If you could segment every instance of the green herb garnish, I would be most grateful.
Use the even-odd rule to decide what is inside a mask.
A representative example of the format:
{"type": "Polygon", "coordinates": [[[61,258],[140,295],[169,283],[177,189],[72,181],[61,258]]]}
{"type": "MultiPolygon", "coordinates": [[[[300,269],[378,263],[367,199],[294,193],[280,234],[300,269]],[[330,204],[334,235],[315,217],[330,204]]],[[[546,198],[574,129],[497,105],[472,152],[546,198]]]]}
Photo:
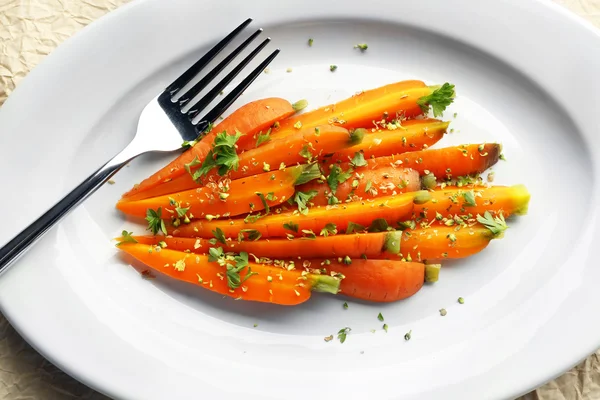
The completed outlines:
{"type": "Polygon", "coordinates": [[[338,165],[334,165],[330,173],[327,177],[327,182],[332,192],[335,193],[339,184],[341,184],[352,176],[352,169],[347,170],[349,171],[344,172],[338,165]]]}
{"type": "Polygon", "coordinates": [[[221,243],[224,244],[226,244],[226,239],[224,233],[221,229],[217,227],[216,230],[212,231],[213,235],[214,235],[216,240],[221,243]]]}
{"type": "Polygon", "coordinates": [[[254,193],[259,197],[261,201],[266,214],[269,214],[270,210],[270,208],[265,197],[263,193],[257,192],[254,193]]]}
{"type": "Polygon", "coordinates": [[[122,244],[127,243],[138,243],[138,241],[134,238],[132,237],[132,233],[134,232],[128,232],[125,230],[123,230],[122,233],[122,240],[116,244],[119,246],[122,244]]]}
{"type": "Polygon", "coordinates": [[[327,223],[324,228],[321,230],[320,235],[326,237],[330,235],[335,235],[338,233],[336,225],[333,223],[327,223]]]}
{"type": "Polygon", "coordinates": [[[484,216],[477,215],[477,221],[483,225],[491,231],[494,236],[499,236],[508,228],[506,224],[505,220],[502,214],[494,218],[489,211],[485,211],[484,216]]]}
{"type": "Polygon", "coordinates": [[[299,227],[299,225],[293,222],[283,223],[283,228],[289,230],[293,232],[298,233],[299,227]]]}
{"type": "Polygon", "coordinates": [[[361,232],[365,231],[365,227],[359,224],[349,221],[348,224],[346,231],[346,234],[348,234],[356,232],[361,232]]]}
{"type": "Polygon", "coordinates": [[[160,231],[166,235],[167,233],[166,227],[163,219],[161,218],[162,208],[158,207],[159,208],[155,211],[151,209],[147,209],[146,218],[145,218],[148,223],[148,229],[155,235],[160,231]]]}
{"type": "Polygon", "coordinates": [[[471,206],[473,207],[477,205],[476,203],[474,191],[472,190],[465,192],[462,193],[464,200],[465,205],[467,206],[471,206]]]}
{"type": "Polygon", "coordinates": [[[298,206],[298,210],[301,214],[306,215],[308,214],[308,202],[318,194],[318,190],[311,190],[307,192],[296,191],[293,200],[298,206]]]}
{"type": "Polygon", "coordinates": [[[383,317],[382,313],[379,313],[377,317],[379,321],[383,321],[382,322],[384,321],[384,317],[383,317]]]}
{"type": "Polygon", "coordinates": [[[424,112],[428,111],[430,106],[431,106],[434,116],[437,117],[441,116],[446,108],[448,106],[453,102],[455,94],[454,85],[445,82],[442,86],[433,91],[430,95],[424,96],[418,99],[417,103],[424,112]]]}
{"type": "Polygon", "coordinates": [[[365,160],[364,155],[362,152],[356,152],[350,163],[352,166],[356,167],[360,167],[368,165],[367,161],[365,160]]]}
{"type": "Polygon", "coordinates": [[[267,142],[271,140],[270,133],[271,133],[271,129],[270,129],[264,134],[263,135],[261,131],[258,135],[255,147],[259,147],[262,144],[267,142]]]}
{"type": "Polygon", "coordinates": [[[340,343],[344,343],[346,339],[347,335],[351,330],[351,328],[347,327],[346,327],[339,330],[337,336],[340,342],[340,343]]]}

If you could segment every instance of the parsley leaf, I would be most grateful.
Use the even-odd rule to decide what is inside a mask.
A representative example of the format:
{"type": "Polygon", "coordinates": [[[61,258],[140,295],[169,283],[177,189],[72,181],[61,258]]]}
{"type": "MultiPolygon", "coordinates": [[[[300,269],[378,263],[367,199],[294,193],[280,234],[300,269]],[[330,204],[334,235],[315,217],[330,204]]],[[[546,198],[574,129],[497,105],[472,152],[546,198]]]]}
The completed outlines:
{"type": "Polygon", "coordinates": [[[302,230],[303,235],[305,235],[302,237],[309,239],[316,239],[316,235],[315,234],[312,230],[302,230]]]}
{"type": "Polygon", "coordinates": [[[298,233],[299,229],[299,225],[291,221],[287,223],[285,223],[283,224],[283,228],[289,230],[293,232],[298,233]]]}
{"type": "Polygon", "coordinates": [[[308,162],[312,161],[313,155],[310,151],[308,145],[304,145],[301,150],[298,154],[302,157],[306,159],[307,159],[308,162]]]}
{"type": "Polygon", "coordinates": [[[189,163],[184,164],[184,167],[187,172],[193,177],[194,175],[194,173],[192,173],[191,168],[192,168],[196,166],[201,165],[201,163],[196,155],[193,160],[189,163]]]}
{"type": "Polygon", "coordinates": [[[369,228],[368,227],[368,232],[383,232],[387,231],[389,226],[386,220],[382,218],[378,218],[378,219],[373,220],[369,228]]]}
{"type": "MultiPolygon", "coordinates": [[[[266,214],[269,214],[270,210],[270,208],[265,197],[263,193],[257,192],[254,193],[260,198],[260,199],[262,203],[266,214]]],[[[272,193],[271,196],[272,198],[272,193]]]]}
{"type": "Polygon", "coordinates": [[[338,232],[336,225],[337,224],[331,223],[327,223],[324,228],[321,230],[320,235],[326,237],[330,235],[336,235],[338,232]]]}
{"type": "Polygon", "coordinates": [[[475,191],[471,190],[463,193],[464,202],[466,206],[473,206],[473,207],[477,205],[476,202],[474,192],[475,191]]]}
{"type": "Polygon", "coordinates": [[[430,106],[431,106],[434,116],[437,117],[441,116],[446,108],[448,106],[453,102],[455,94],[454,85],[445,82],[442,86],[433,91],[430,95],[424,96],[418,99],[417,103],[424,112],[428,112],[430,106]]]}
{"type": "Polygon", "coordinates": [[[270,133],[271,133],[271,129],[270,129],[264,134],[263,135],[261,131],[258,135],[255,147],[259,147],[262,144],[267,142],[271,140],[270,133]]]}
{"type": "Polygon", "coordinates": [[[225,244],[226,244],[226,239],[224,233],[221,229],[217,227],[215,231],[214,229],[212,232],[218,242],[225,244]]]}
{"type": "Polygon", "coordinates": [[[217,173],[222,176],[226,175],[231,170],[237,171],[239,164],[239,160],[235,146],[236,143],[242,135],[239,131],[236,131],[235,135],[228,135],[226,131],[220,132],[222,133],[217,134],[214,140],[213,147],[209,152],[201,167],[194,173],[193,177],[196,181],[201,177],[207,174],[214,168],[218,168],[217,173]]]}
{"type": "Polygon", "coordinates": [[[356,152],[350,163],[352,166],[356,167],[360,167],[368,165],[367,161],[365,160],[364,155],[362,152],[356,152]]]}
{"type": "Polygon", "coordinates": [[[316,163],[312,164],[309,164],[302,167],[302,171],[295,180],[294,185],[301,185],[308,182],[318,178],[322,175],[321,171],[318,165],[316,163]]]}
{"type": "Polygon", "coordinates": [[[184,208],[178,206],[175,208],[176,214],[177,212],[178,217],[184,217],[188,211],[190,207],[184,208]]]}
{"type": "Polygon", "coordinates": [[[116,244],[119,246],[122,244],[127,243],[138,243],[138,241],[130,235],[132,235],[132,232],[128,232],[125,230],[123,230],[121,236],[122,236],[122,240],[116,244]]]}
{"type": "Polygon", "coordinates": [[[308,202],[318,194],[318,190],[311,190],[307,192],[297,191],[296,192],[292,201],[298,205],[298,209],[301,214],[306,215],[308,214],[308,202]]]}
{"type": "Polygon", "coordinates": [[[407,220],[409,221],[399,222],[397,223],[398,229],[399,230],[403,231],[409,229],[414,230],[416,227],[416,222],[413,220],[407,220]]]}
{"type": "Polygon", "coordinates": [[[346,339],[347,335],[351,330],[351,328],[347,327],[346,327],[339,330],[337,336],[340,342],[340,343],[344,343],[346,339]]]}
{"type": "Polygon", "coordinates": [[[344,172],[338,165],[334,165],[330,173],[327,177],[327,182],[332,192],[335,193],[338,187],[338,185],[344,182],[352,176],[352,169],[347,170],[349,171],[344,172]]]}
{"type": "Polygon", "coordinates": [[[361,232],[365,230],[365,227],[359,224],[349,221],[348,224],[346,231],[346,234],[350,234],[356,232],[361,232]]]}
{"type": "Polygon", "coordinates": [[[384,317],[383,317],[382,313],[379,313],[377,317],[379,321],[383,321],[382,322],[384,321],[384,317]]]}
{"type": "Polygon", "coordinates": [[[489,211],[485,211],[483,218],[481,215],[477,215],[477,221],[483,225],[491,231],[493,235],[498,236],[502,234],[508,227],[507,226],[504,218],[501,212],[498,217],[493,217],[489,211]]]}
{"type": "Polygon", "coordinates": [[[148,229],[155,235],[160,231],[166,235],[167,233],[166,227],[164,221],[161,217],[162,211],[162,207],[157,207],[159,208],[155,211],[151,209],[147,209],[146,218],[145,218],[148,223],[148,229]]]}
{"type": "Polygon", "coordinates": [[[242,229],[239,234],[238,239],[241,237],[243,239],[244,234],[247,234],[247,239],[251,241],[255,241],[261,238],[262,234],[257,230],[253,229],[242,229]]]}
{"type": "Polygon", "coordinates": [[[215,262],[224,257],[224,253],[222,247],[217,247],[219,248],[210,248],[209,250],[208,261],[211,262],[215,262]]]}

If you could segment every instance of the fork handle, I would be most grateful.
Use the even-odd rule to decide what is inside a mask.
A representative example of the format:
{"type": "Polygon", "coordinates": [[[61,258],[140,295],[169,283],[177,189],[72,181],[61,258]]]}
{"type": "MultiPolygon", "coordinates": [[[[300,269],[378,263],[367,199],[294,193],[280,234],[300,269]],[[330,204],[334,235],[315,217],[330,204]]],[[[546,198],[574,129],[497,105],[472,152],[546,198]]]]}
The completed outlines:
{"type": "Polygon", "coordinates": [[[130,160],[130,158],[123,160],[122,156],[125,152],[122,152],[92,174],[69,193],[61,200],[32,223],[0,249],[0,275],[7,270],[10,265],[44,234],[67,214],[108,180],[130,160]]]}

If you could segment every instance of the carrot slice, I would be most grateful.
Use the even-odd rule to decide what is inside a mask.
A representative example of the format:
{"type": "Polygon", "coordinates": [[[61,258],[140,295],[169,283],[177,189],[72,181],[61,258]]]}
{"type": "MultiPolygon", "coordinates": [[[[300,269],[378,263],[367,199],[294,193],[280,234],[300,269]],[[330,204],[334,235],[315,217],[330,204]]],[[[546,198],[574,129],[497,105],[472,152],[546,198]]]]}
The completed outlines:
{"type": "MultiPolygon", "coordinates": [[[[217,262],[210,262],[208,256],[197,255],[168,249],[162,249],[138,243],[124,243],[119,245],[119,249],[133,257],[155,271],[163,273],[175,279],[191,283],[221,294],[238,299],[286,305],[294,305],[302,303],[309,299],[312,291],[337,293],[339,289],[339,279],[325,275],[303,274],[297,270],[290,270],[268,265],[250,262],[239,274],[240,286],[232,288],[229,282],[229,275],[226,266],[222,266],[217,262]]],[[[232,262],[227,262],[234,266],[232,262]]]]}
{"type": "Polygon", "coordinates": [[[156,209],[161,207],[175,219],[182,218],[190,219],[195,218],[203,218],[208,215],[221,216],[233,216],[263,210],[266,206],[270,207],[278,205],[293,196],[296,184],[320,177],[320,170],[315,166],[308,166],[304,165],[288,168],[232,181],[227,178],[209,182],[205,186],[168,195],[160,196],[142,200],[128,201],[118,201],[117,209],[132,216],[145,217],[148,209],[156,209]]]}
{"type": "Polygon", "coordinates": [[[423,149],[433,145],[443,138],[450,123],[432,119],[424,119],[422,120],[415,120],[405,121],[401,128],[390,130],[386,129],[365,135],[361,143],[355,146],[342,150],[338,151],[331,157],[330,162],[345,162],[351,159],[357,151],[361,151],[365,158],[379,157],[410,152],[423,149]]]}
{"type": "Polygon", "coordinates": [[[452,219],[457,215],[461,217],[474,218],[478,215],[484,215],[486,211],[495,214],[501,214],[505,217],[512,215],[525,215],[528,210],[530,194],[524,185],[508,186],[495,186],[487,188],[464,188],[448,187],[430,192],[431,196],[429,201],[419,204],[415,204],[414,210],[415,216],[431,220],[435,218],[438,212],[443,217],[452,219]]]}
{"type": "Polygon", "coordinates": [[[305,126],[314,126],[326,124],[337,124],[349,128],[371,126],[373,120],[380,121],[385,113],[394,119],[397,113],[406,117],[414,117],[423,113],[422,109],[418,106],[417,101],[421,97],[430,95],[437,87],[428,87],[421,81],[412,80],[394,83],[374,89],[365,91],[337,103],[322,107],[316,110],[288,118],[279,122],[280,126],[272,131],[273,138],[286,136],[294,132],[294,126],[298,124],[305,126]]]}
{"type": "MultiPolygon", "coordinates": [[[[236,179],[265,172],[265,170],[275,170],[281,167],[281,164],[290,165],[307,162],[306,156],[330,153],[338,149],[354,145],[362,140],[362,131],[348,132],[345,128],[326,125],[318,128],[317,132],[314,127],[297,130],[295,134],[277,140],[273,140],[260,147],[239,154],[239,166],[237,171],[231,170],[228,176],[232,179],[236,179]]],[[[191,173],[187,173],[144,192],[137,199],[141,197],[145,198],[165,195],[199,187],[199,183],[195,182],[191,175],[199,166],[193,167],[188,166],[191,173]]],[[[213,169],[203,180],[205,181],[213,177],[219,177],[213,169]]],[[[124,200],[132,200],[132,197],[124,200]]]]}
{"type": "Polygon", "coordinates": [[[367,159],[368,168],[376,168],[392,164],[400,167],[411,168],[422,174],[428,171],[438,178],[444,177],[449,178],[477,174],[481,173],[498,162],[502,149],[502,145],[495,143],[481,144],[463,145],[437,149],[430,149],[405,153],[399,156],[396,155],[367,159]]]}
{"type": "Polygon", "coordinates": [[[370,169],[358,167],[353,170],[353,174],[345,181],[338,184],[334,195],[326,182],[313,181],[297,187],[298,191],[306,192],[317,191],[317,195],[309,201],[318,206],[324,206],[328,204],[333,194],[341,203],[363,200],[378,198],[378,197],[415,191],[419,190],[421,186],[418,173],[411,169],[396,168],[388,165],[377,169],[370,169]]]}
{"type": "Polygon", "coordinates": [[[417,191],[394,196],[383,197],[371,202],[356,202],[328,207],[318,207],[310,209],[306,216],[296,211],[292,212],[288,211],[277,214],[273,214],[260,218],[256,215],[249,216],[244,219],[220,220],[198,220],[168,232],[174,236],[187,237],[200,237],[209,238],[213,237],[213,231],[217,228],[221,229],[226,237],[237,237],[242,230],[249,230],[259,233],[265,238],[295,236],[310,236],[317,235],[330,223],[334,223],[339,231],[353,231],[362,230],[361,226],[368,226],[376,219],[385,219],[390,226],[394,226],[397,222],[408,218],[412,215],[415,204],[425,202],[432,196],[428,191],[417,191]]]}
{"type": "Polygon", "coordinates": [[[355,298],[376,302],[391,302],[400,300],[410,297],[419,291],[425,282],[425,265],[421,263],[389,260],[375,260],[353,259],[348,266],[336,260],[329,265],[313,264],[313,268],[322,268],[324,273],[331,275],[342,274],[343,278],[340,287],[340,293],[355,298]]]}
{"type": "MultiPolygon", "coordinates": [[[[216,134],[225,131],[229,134],[234,134],[236,130],[244,133],[248,139],[258,132],[265,130],[276,122],[295,113],[290,103],[286,100],[279,98],[268,98],[248,103],[237,110],[218,124],[197,143],[190,149],[179,156],[165,167],[152,175],[123,195],[124,198],[128,198],[151,189],[186,173],[184,165],[189,163],[196,157],[202,162],[210,150],[216,134]]],[[[250,140],[243,137],[239,140],[250,140]]]]}

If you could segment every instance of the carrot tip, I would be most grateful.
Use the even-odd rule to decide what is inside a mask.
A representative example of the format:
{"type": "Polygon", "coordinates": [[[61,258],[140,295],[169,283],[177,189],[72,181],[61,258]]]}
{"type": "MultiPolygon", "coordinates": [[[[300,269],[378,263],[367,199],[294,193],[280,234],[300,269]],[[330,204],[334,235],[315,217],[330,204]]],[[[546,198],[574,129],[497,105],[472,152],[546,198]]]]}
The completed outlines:
{"type": "Polygon", "coordinates": [[[516,205],[515,210],[513,214],[521,216],[527,214],[530,198],[531,196],[527,189],[524,185],[515,185],[511,187],[514,191],[514,200],[516,205]]]}
{"type": "Polygon", "coordinates": [[[364,137],[367,132],[366,129],[362,128],[358,128],[350,132],[350,137],[349,135],[351,147],[352,146],[357,145],[361,143],[364,137]]]}
{"type": "Polygon", "coordinates": [[[386,234],[384,242],[383,250],[391,254],[400,254],[402,231],[391,231],[386,234]]]}

